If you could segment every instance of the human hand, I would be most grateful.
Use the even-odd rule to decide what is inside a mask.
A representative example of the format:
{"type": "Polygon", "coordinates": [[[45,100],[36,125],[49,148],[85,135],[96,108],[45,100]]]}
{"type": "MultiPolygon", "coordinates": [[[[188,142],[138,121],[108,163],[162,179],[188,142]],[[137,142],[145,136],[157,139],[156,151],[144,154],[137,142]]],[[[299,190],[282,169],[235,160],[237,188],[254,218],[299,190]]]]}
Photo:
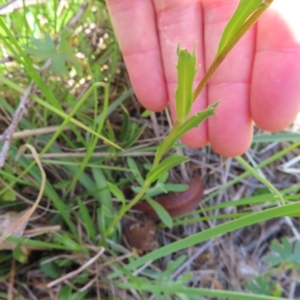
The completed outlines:
{"type": "MultiPolygon", "coordinates": [[[[180,139],[190,147],[201,147],[209,142],[214,150],[224,156],[234,156],[244,153],[252,142],[253,120],[260,129],[271,131],[279,131],[291,124],[300,109],[300,35],[299,0],[275,0],[256,25],[251,28],[228,55],[193,105],[192,115],[218,100],[222,100],[216,110],[216,116],[211,117],[198,128],[191,130],[180,139]]],[[[198,84],[215,56],[222,32],[238,3],[239,0],[112,0],[106,0],[116,35],[126,64],[134,91],[142,105],[152,111],[160,111],[170,104],[171,114],[175,119],[175,92],[177,77],[175,65],[177,61],[177,48],[179,41],[181,47],[192,51],[196,42],[197,65],[201,65],[194,82],[198,84]]]]}

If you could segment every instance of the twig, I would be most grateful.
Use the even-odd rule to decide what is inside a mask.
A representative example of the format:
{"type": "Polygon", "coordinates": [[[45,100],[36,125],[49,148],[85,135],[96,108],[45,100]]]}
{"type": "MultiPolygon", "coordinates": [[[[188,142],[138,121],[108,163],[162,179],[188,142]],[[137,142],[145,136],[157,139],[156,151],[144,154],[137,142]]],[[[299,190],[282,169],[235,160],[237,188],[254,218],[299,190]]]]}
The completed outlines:
{"type": "Polygon", "coordinates": [[[16,263],[14,258],[13,257],[12,261],[10,273],[10,278],[8,292],[7,299],[9,300],[13,300],[14,296],[13,298],[13,290],[14,286],[15,274],[16,263]]]}
{"type": "MultiPolygon", "coordinates": [[[[58,126],[50,126],[41,128],[22,130],[23,131],[14,132],[13,136],[12,137],[13,139],[30,137],[33,136],[38,135],[51,133],[56,132],[59,128],[60,126],[56,125],[58,126]]],[[[67,126],[66,126],[62,129],[65,130],[69,130],[71,129],[67,126]]],[[[0,139],[1,141],[4,136],[5,135],[0,135],[0,139]]]]}
{"type": "Polygon", "coordinates": [[[34,85],[32,81],[27,88],[23,96],[21,97],[19,105],[14,115],[11,123],[5,131],[3,135],[2,134],[2,139],[1,141],[3,144],[0,154],[0,167],[1,169],[4,165],[5,159],[10,146],[13,135],[15,132],[19,122],[22,118],[27,112],[30,104],[30,101],[29,96],[32,91],[34,87],[34,85]]]}
{"type": "Polygon", "coordinates": [[[67,29],[71,29],[74,28],[83,16],[87,9],[89,5],[89,1],[86,1],[85,3],[81,5],[78,12],[69,22],[66,26],[67,29]]]}

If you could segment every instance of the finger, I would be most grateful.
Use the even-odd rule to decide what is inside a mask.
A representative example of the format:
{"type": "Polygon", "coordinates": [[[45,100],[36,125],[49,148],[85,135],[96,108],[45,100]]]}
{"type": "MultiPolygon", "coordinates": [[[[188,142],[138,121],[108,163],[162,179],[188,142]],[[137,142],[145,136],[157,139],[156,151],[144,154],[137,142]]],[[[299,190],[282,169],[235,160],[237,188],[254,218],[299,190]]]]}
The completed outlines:
{"type": "Polygon", "coordinates": [[[262,18],[259,22],[257,29],[257,43],[256,54],[253,71],[251,94],[251,110],[252,116],[257,126],[264,130],[273,131],[281,130],[290,125],[295,118],[300,109],[300,91],[299,87],[300,83],[300,36],[299,32],[300,26],[299,10],[300,6],[298,0],[294,1],[288,1],[276,0],[262,18]]]}
{"type": "Polygon", "coordinates": [[[160,50],[155,21],[155,14],[151,0],[135,1],[113,0],[107,0],[107,4],[110,14],[116,36],[126,64],[131,82],[137,97],[143,106],[153,111],[161,111],[167,104],[168,98],[161,58],[160,50]]]}
{"type": "MultiPolygon", "coordinates": [[[[214,151],[224,156],[235,156],[245,152],[249,148],[252,137],[252,125],[249,106],[250,80],[252,67],[255,36],[255,30],[253,29],[242,38],[225,59],[211,79],[208,85],[208,102],[211,104],[218,100],[221,100],[216,110],[216,116],[210,117],[208,121],[208,130],[209,140],[214,151]]],[[[238,1],[223,1],[221,6],[220,1],[207,0],[203,2],[205,30],[205,43],[206,65],[209,66],[213,60],[223,31],[229,19],[232,15],[237,6],[238,1]]]]}
{"type": "MultiPolygon", "coordinates": [[[[174,121],[176,119],[175,104],[175,91],[177,84],[177,73],[176,69],[177,55],[177,47],[179,42],[182,49],[185,48],[192,52],[196,42],[196,48],[197,66],[201,65],[194,82],[198,83],[203,76],[205,67],[204,64],[203,47],[202,32],[202,8],[199,0],[167,0],[163,1],[159,0],[154,0],[162,57],[165,73],[172,117],[174,121]]],[[[202,124],[199,128],[193,130],[180,139],[186,144],[191,147],[199,147],[207,144],[207,135],[206,124],[202,124]]],[[[192,114],[207,107],[205,90],[198,98],[194,104],[192,110],[192,114]]]]}

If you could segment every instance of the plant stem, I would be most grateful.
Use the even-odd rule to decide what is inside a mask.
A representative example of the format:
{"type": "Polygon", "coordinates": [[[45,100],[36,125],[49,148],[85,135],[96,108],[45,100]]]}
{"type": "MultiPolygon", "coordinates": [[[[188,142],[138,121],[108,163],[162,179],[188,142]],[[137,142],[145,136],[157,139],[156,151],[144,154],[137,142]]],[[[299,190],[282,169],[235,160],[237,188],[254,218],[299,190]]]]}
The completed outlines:
{"type": "Polygon", "coordinates": [[[110,235],[113,231],[114,226],[118,223],[126,212],[130,209],[142,198],[149,187],[150,185],[149,183],[145,181],[145,182],[138,194],[125,206],[122,207],[111,223],[106,231],[105,236],[106,236],[110,235]]]}
{"type": "Polygon", "coordinates": [[[250,28],[260,17],[267,9],[273,1],[274,0],[265,0],[262,6],[255,11],[249,18],[241,27],[237,33],[232,39],[215,58],[199,84],[196,88],[193,94],[193,101],[195,101],[212,76],[216,70],[226,57],[231,50],[244,35],[250,28]]]}
{"type": "MultiPolygon", "coordinates": [[[[109,226],[105,234],[106,236],[111,234],[115,225],[120,221],[124,214],[136,204],[144,195],[151,184],[145,180],[144,184],[139,192],[126,206],[122,207],[109,226]]],[[[166,137],[164,143],[165,147],[159,151],[157,149],[156,153],[155,158],[150,171],[148,173],[155,168],[156,168],[161,160],[162,156],[166,153],[169,145],[168,141],[170,140],[171,143],[171,141],[173,136],[182,123],[182,122],[177,121],[174,125],[169,133],[166,137]]]]}
{"type": "Polygon", "coordinates": [[[153,164],[151,169],[153,169],[158,165],[161,160],[162,157],[168,150],[169,145],[172,143],[172,139],[178,129],[184,122],[181,122],[177,120],[166,137],[165,138],[161,145],[162,145],[161,149],[158,148],[156,152],[153,164]]]}

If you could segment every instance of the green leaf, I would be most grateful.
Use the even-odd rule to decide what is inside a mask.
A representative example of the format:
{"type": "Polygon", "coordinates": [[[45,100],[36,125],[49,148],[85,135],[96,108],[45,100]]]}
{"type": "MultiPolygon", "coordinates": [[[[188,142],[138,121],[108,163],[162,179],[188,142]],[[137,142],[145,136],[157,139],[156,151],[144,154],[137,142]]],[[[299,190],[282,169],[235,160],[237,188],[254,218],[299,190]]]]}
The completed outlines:
{"type": "Polygon", "coordinates": [[[119,139],[121,143],[125,142],[129,139],[128,138],[130,127],[130,119],[129,114],[126,108],[122,105],[120,105],[123,117],[122,121],[122,125],[119,139]]]}
{"type": "Polygon", "coordinates": [[[96,239],[96,233],[92,218],[87,208],[80,198],[77,198],[80,214],[80,219],[82,220],[87,232],[89,238],[92,238],[94,242],[96,239]]]}
{"type": "Polygon", "coordinates": [[[47,59],[51,58],[51,56],[55,54],[56,51],[55,46],[51,38],[47,33],[44,38],[44,40],[38,39],[34,39],[36,38],[31,39],[31,42],[35,48],[26,48],[27,53],[28,52],[33,51],[31,52],[37,51],[36,53],[36,57],[42,59],[47,59]]]}
{"type": "Polygon", "coordinates": [[[193,84],[195,76],[197,72],[196,63],[195,46],[192,54],[185,49],[181,50],[179,44],[178,46],[177,52],[178,56],[177,72],[178,74],[178,86],[176,92],[176,107],[177,119],[180,123],[184,121],[188,115],[191,109],[193,101],[193,84]]]}
{"type": "Polygon", "coordinates": [[[177,184],[171,183],[166,183],[164,186],[164,187],[167,193],[168,192],[182,192],[187,190],[188,189],[188,185],[186,184],[181,184],[175,183],[177,184]]]}
{"type": "Polygon", "coordinates": [[[106,177],[103,171],[99,169],[95,168],[92,168],[92,172],[94,180],[98,189],[97,195],[98,193],[97,199],[99,199],[101,204],[98,210],[97,211],[98,214],[99,228],[102,235],[105,236],[104,233],[113,218],[114,214],[114,210],[113,205],[111,194],[108,186],[106,177]]]}
{"type": "Polygon", "coordinates": [[[63,29],[61,33],[61,35],[59,47],[59,52],[62,54],[68,54],[70,49],[70,46],[68,41],[71,35],[71,32],[69,30],[65,29],[63,29]]]}
{"type": "Polygon", "coordinates": [[[262,143],[281,142],[286,142],[286,141],[290,142],[295,141],[299,141],[300,139],[300,134],[298,133],[289,133],[283,132],[285,133],[268,134],[258,135],[254,136],[252,142],[253,144],[258,143],[262,143]]]}
{"type": "MultiPolygon", "coordinates": [[[[264,277],[261,276],[257,277],[249,283],[248,282],[247,289],[247,290],[255,294],[262,295],[273,295],[274,293],[278,288],[276,282],[273,282],[269,280],[271,279],[264,277]]],[[[280,296],[281,292],[280,294],[277,296],[280,296]]]]}
{"type": "Polygon", "coordinates": [[[140,126],[136,123],[131,123],[130,126],[129,136],[127,141],[124,145],[124,148],[130,148],[140,137],[143,133],[147,125],[145,124],[141,126],[140,126]]]}
{"type": "MultiPolygon", "coordinates": [[[[164,184],[168,178],[169,176],[168,172],[166,172],[168,171],[161,173],[160,178],[159,176],[157,184],[164,184]]],[[[151,170],[151,169],[152,168],[148,169],[151,170]]]]}
{"type": "Polygon", "coordinates": [[[173,222],[171,217],[168,212],[164,209],[162,205],[155,201],[150,198],[147,197],[146,199],[149,204],[150,204],[157,214],[160,219],[168,228],[172,228],[173,226],[173,222]]]}
{"type": "Polygon", "coordinates": [[[261,0],[240,0],[239,4],[231,18],[227,24],[223,33],[220,41],[218,50],[217,55],[226,47],[235,36],[238,31],[242,26],[251,14],[261,6],[264,5],[261,0]]]}
{"type": "Polygon", "coordinates": [[[20,246],[22,245],[17,245],[13,250],[13,256],[18,262],[22,263],[26,263],[28,258],[28,254],[24,252],[22,247],[20,246]]]}
{"type": "MultiPolygon", "coordinates": [[[[183,184],[163,183],[159,182],[159,179],[158,179],[154,186],[148,188],[145,194],[145,196],[153,198],[154,197],[162,194],[165,193],[165,194],[171,192],[180,192],[184,191],[188,189],[188,185],[187,184],[183,184]]],[[[136,194],[140,192],[141,188],[140,186],[135,186],[131,188],[136,194]]]]}
{"type": "Polygon", "coordinates": [[[52,60],[51,69],[52,71],[61,76],[68,76],[69,72],[66,66],[67,62],[71,64],[75,69],[78,75],[82,74],[81,73],[81,66],[77,58],[73,52],[73,50],[69,42],[70,35],[68,31],[64,30],[61,34],[59,47],[56,50],[56,45],[48,34],[45,35],[44,40],[38,39],[32,39],[31,42],[34,47],[29,47],[25,46],[24,48],[27,53],[32,55],[37,58],[44,61],[50,59],[52,60]]]}
{"type": "Polygon", "coordinates": [[[146,181],[149,183],[151,183],[158,179],[163,171],[164,173],[173,167],[174,167],[188,160],[185,156],[174,155],[167,158],[163,161],[156,167],[149,172],[146,177],[146,181]]]}
{"type": "Polygon", "coordinates": [[[86,270],[84,270],[72,279],[72,284],[84,284],[88,282],[89,282],[89,272],[86,270]]]}
{"type": "Polygon", "coordinates": [[[271,244],[271,249],[273,253],[264,260],[264,261],[270,265],[274,266],[281,265],[285,265],[292,264],[295,269],[299,269],[300,267],[300,257],[299,253],[300,247],[300,241],[296,242],[294,247],[287,237],[283,237],[281,245],[278,241],[274,240],[273,240],[271,244]]]}
{"type": "Polygon", "coordinates": [[[172,282],[171,280],[171,276],[173,272],[174,272],[186,261],[187,257],[186,255],[180,255],[175,261],[171,260],[168,264],[166,270],[157,277],[157,281],[162,282],[164,281],[168,282],[168,281],[172,282]]]}
{"type": "Polygon", "coordinates": [[[106,123],[107,135],[108,139],[114,142],[116,141],[115,136],[115,134],[111,124],[109,120],[107,119],[105,123],[106,123]]]}
{"type": "Polygon", "coordinates": [[[146,109],[141,115],[142,118],[145,118],[150,117],[151,113],[150,115],[150,111],[146,109]]]}
{"type": "Polygon", "coordinates": [[[201,111],[191,117],[187,120],[178,128],[173,127],[174,131],[170,134],[168,138],[163,141],[158,148],[156,155],[157,156],[161,156],[163,155],[170,150],[180,137],[188,131],[193,128],[197,128],[204,120],[213,115],[215,115],[215,110],[219,102],[215,102],[204,110],[201,111]]]}
{"type": "Polygon", "coordinates": [[[177,140],[183,135],[191,129],[193,128],[197,128],[204,120],[213,115],[215,115],[215,110],[219,102],[215,102],[215,103],[211,105],[206,109],[194,115],[184,122],[178,129],[174,136],[174,137],[177,140]]]}
{"type": "Polygon", "coordinates": [[[55,243],[59,243],[65,245],[70,251],[74,251],[79,252],[83,250],[84,246],[82,246],[78,244],[74,241],[65,233],[61,234],[63,235],[58,235],[54,236],[53,240],[55,243]]]}
{"type": "Polygon", "coordinates": [[[61,57],[57,55],[53,55],[52,59],[52,63],[51,67],[52,71],[61,76],[68,76],[69,73],[67,67],[65,65],[64,59],[61,57]]]}
{"type": "Polygon", "coordinates": [[[185,274],[180,277],[178,277],[180,278],[176,281],[182,284],[185,284],[193,278],[193,274],[191,273],[187,273],[185,274]]]}
{"type": "Polygon", "coordinates": [[[40,267],[44,274],[50,278],[52,279],[56,279],[60,277],[62,273],[62,269],[60,269],[58,265],[54,262],[56,261],[43,262],[48,260],[46,259],[42,259],[40,262],[40,267]]]}
{"type": "Polygon", "coordinates": [[[31,41],[32,45],[36,47],[35,48],[25,47],[25,51],[29,54],[30,54],[36,57],[37,58],[44,60],[50,59],[56,52],[55,45],[52,40],[50,36],[47,33],[44,38],[44,40],[32,38],[31,41]]]}
{"type": "Polygon", "coordinates": [[[109,186],[110,192],[123,204],[121,205],[125,205],[125,197],[121,190],[114,184],[109,182],[107,182],[108,188],[109,186]]]}
{"type": "Polygon", "coordinates": [[[134,160],[130,157],[127,158],[127,163],[133,174],[138,183],[142,186],[144,185],[144,180],[137,165],[134,160]]]}
{"type": "Polygon", "coordinates": [[[16,199],[16,194],[14,193],[10,190],[7,190],[3,193],[2,197],[1,201],[2,200],[5,202],[14,202],[16,199]]]}
{"type": "Polygon", "coordinates": [[[60,290],[59,295],[59,299],[63,300],[67,300],[71,299],[72,294],[72,290],[71,286],[67,285],[63,286],[60,290]]]}
{"type": "Polygon", "coordinates": [[[89,290],[90,289],[87,289],[81,292],[81,291],[76,292],[71,295],[71,298],[68,299],[72,300],[82,300],[87,299],[86,295],[88,294],[89,290]]]}
{"type": "MultiPolygon", "coordinates": [[[[300,204],[298,201],[297,203],[289,204],[282,206],[268,209],[245,216],[239,218],[216,226],[197,233],[181,239],[177,241],[153,251],[152,252],[141,257],[134,261],[127,264],[125,268],[130,271],[138,268],[142,265],[151,260],[152,261],[170,254],[203,242],[211,239],[217,236],[242,228],[268,220],[278,217],[289,215],[290,213],[295,212],[300,210],[300,204]]],[[[120,276],[120,272],[117,271],[109,275],[109,279],[113,279],[117,276],[120,276]]],[[[239,297],[234,299],[247,299],[239,297]]],[[[233,297],[229,297],[230,299],[233,297]]]]}
{"type": "Polygon", "coordinates": [[[204,298],[197,295],[187,295],[187,294],[183,292],[184,293],[176,293],[176,295],[179,299],[180,300],[205,300],[208,298],[204,298]]]}

